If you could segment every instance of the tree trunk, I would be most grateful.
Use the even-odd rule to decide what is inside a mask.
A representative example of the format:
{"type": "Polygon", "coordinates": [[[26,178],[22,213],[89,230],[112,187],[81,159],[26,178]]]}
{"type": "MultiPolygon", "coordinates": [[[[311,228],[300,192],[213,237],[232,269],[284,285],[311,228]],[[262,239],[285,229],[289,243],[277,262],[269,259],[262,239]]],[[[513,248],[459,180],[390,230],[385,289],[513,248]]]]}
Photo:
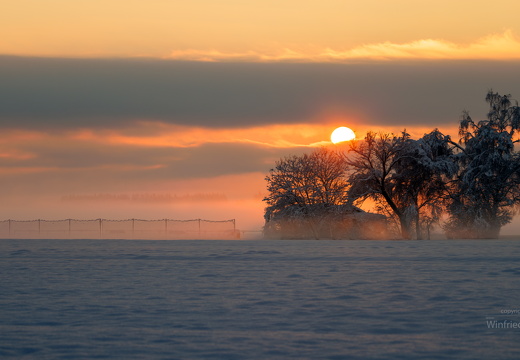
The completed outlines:
{"type": "Polygon", "coordinates": [[[492,224],[490,227],[477,234],[477,238],[488,239],[498,239],[500,234],[501,226],[497,224],[492,224]]]}
{"type": "Polygon", "coordinates": [[[315,219],[308,218],[307,221],[311,231],[315,240],[319,240],[319,237],[318,232],[316,228],[316,224],[314,220],[315,219]]]}
{"type": "Polygon", "coordinates": [[[401,236],[404,237],[402,238],[407,240],[411,239],[411,233],[410,224],[406,216],[402,215],[398,217],[400,218],[399,219],[401,228],[401,236]]]}
{"type": "Polygon", "coordinates": [[[384,189],[380,192],[390,207],[398,217],[400,222],[401,232],[403,239],[411,239],[410,223],[403,212],[401,212],[388,194],[384,189]]]}
{"type": "Polygon", "coordinates": [[[422,230],[421,226],[420,219],[419,211],[417,211],[415,222],[416,224],[416,238],[417,240],[421,240],[423,239],[422,230]]]}

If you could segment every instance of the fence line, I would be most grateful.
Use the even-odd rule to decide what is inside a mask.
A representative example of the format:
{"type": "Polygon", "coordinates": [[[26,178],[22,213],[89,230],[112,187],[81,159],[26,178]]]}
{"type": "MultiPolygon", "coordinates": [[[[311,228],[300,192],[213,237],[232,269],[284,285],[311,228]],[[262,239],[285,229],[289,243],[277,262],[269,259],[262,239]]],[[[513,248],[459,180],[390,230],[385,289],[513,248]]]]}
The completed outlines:
{"type": "Polygon", "coordinates": [[[163,219],[150,220],[138,219],[131,219],[115,220],[98,218],[100,219],[76,219],[46,220],[42,219],[32,220],[0,220],[0,238],[26,239],[43,238],[76,239],[84,238],[93,239],[236,239],[240,237],[240,233],[236,228],[235,219],[225,220],[216,220],[194,219],[187,220],[163,219]]]}

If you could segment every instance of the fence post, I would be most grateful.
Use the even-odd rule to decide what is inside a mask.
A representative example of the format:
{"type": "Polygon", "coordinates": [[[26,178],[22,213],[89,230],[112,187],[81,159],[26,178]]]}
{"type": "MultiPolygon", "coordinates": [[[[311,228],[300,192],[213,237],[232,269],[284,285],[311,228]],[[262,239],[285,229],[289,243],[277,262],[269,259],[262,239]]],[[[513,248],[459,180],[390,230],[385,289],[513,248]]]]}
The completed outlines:
{"type": "Polygon", "coordinates": [[[132,238],[135,238],[135,220],[133,217],[132,222],[132,238]]]}
{"type": "Polygon", "coordinates": [[[234,219],[232,219],[233,225],[233,238],[236,239],[240,239],[241,237],[239,233],[237,233],[236,226],[236,220],[234,219]]]}
{"type": "Polygon", "coordinates": [[[68,238],[71,239],[71,220],[69,217],[68,222],[68,238]]]}
{"type": "Polygon", "coordinates": [[[41,219],[38,219],[38,234],[40,238],[41,236],[41,219]]]}
{"type": "Polygon", "coordinates": [[[11,219],[8,220],[9,230],[9,239],[11,236],[11,219]]]}
{"type": "Polygon", "coordinates": [[[100,240],[102,237],[102,220],[103,219],[99,218],[99,230],[100,240]]]}
{"type": "Polygon", "coordinates": [[[198,222],[198,227],[199,239],[201,235],[201,220],[199,217],[198,222]]]}

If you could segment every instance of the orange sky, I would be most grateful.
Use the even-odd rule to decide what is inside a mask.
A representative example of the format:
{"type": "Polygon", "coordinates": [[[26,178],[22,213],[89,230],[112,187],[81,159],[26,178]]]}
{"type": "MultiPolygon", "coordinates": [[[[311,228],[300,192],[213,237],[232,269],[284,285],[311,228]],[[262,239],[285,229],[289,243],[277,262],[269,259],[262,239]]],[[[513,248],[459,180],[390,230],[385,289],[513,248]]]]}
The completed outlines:
{"type": "Polygon", "coordinates": [[[249,57],[258,58],[296,58],[326,59],[368,57],[440,57],[444,58],[505,57],[519,57],[519,44],[512,36],[520,33],[517,15],[520,5],[516,0],[505,0],[495,7],[486,2],[465,0],[454,1],[380,0],[353,1],[335,0],[310,1],[294,0],[255,0],[251,1],[225,0],[217,2],[210,0],[177,1],[151,0],[145,2],[138,0],[46,0],[3,1],[0,17],[0,32],[3,36],[0,45],[0,53],[26,55],[63,56],[138,56],[192,58],[249,57]]]}
{"type": "Polygon", "coordinates": [[[405,129],[416,138],[436,127],[455,136],[459,116],[465,108],[478,118],[486,116],[484,97],[489,88],[520,98],[518,71],[520,63],[520,24],[517,19],[520,2],[502,1],[498,10],[487,2],[438,0],[354,1],[332,0],[315,1],[277,0],[250,1],[78,0],[20,0],[3,2],[0,14],[0,97],[0,173],[2,177],[0,218],[69,217],[158,218],[237,218],[238,227],[261,228],[265,174],[278,158],[328,144],[330,133],[338,126],[351,126],[361,138],[367,130],[398,132],[405,129]],[[226,195],[226,203],[168,205],[74,204],[61,201],[65,195],[102,193],[121,194],[150,193],[188,194],[215,193],[226,195]]]}

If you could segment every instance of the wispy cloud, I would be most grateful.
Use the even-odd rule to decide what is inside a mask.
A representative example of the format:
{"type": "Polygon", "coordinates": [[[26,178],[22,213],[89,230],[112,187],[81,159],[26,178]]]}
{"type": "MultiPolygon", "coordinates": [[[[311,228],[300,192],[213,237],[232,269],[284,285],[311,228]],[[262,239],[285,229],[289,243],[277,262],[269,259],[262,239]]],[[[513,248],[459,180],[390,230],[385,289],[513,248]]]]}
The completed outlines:
{"type": "Polygon", "coordinates": [[[124,145],[148,147],[192,148],[206,144],[220,144],[224,143],[243,144],[249,144],[275,148],[316,147],[328,140],[331,125],[325,124],[313,124],[268,125],[259,127],[237,128],[212,128],[181,126],[158,122],[142,121],[129,128],[113,129],[96,129],[73,131],[69,135],[76,140],[102,143],[114,145],[124,145]]]}
{"type": "Polygon", "coordinates": [[[329,48],[318,51],[305,51],[286,48],[279,52],[265,53],[255,51],[228,53],[215,50],[206,51],[197,49],[177,50],[170,53],[166,58],[179,60],[213,62],[241,61],[264,62],[345,62],[364,59],[380,60],[403,59],[466,59],[501,60],[520,59],[520,42],[510,29],[500,34],[492,34],[468,44],[459,44],[441,39],[421,39],[406,43],[396,43],[388,42],[362,45],[351,49],[342,50],[329,48]]]}
{"type": "Polygon", "coordinates": [[[168,179],[207,177],[262,171],[266,171],[278,157],[289,153],[306,151],[308,147],[318,146],[327,142],[331,129],[325,124],[305,125],[267,125],[263,127],[237,128],[211,128],[182,126],[159,122],[142,121],[115,129],[92,128],[72,129],[51,129],[38,132],[20,129],[4,129],[0,144],[0,174],[9,177],[12,185],[20,188],[19,177],[27,177],[23,179],[30,187],[43,176],[53,179],[71,179],[70,187],[86,187],[91,179],[110,179],[111,186],[132,177],[134,181],[161,181],[168,179]]]}
{"type": "Polygon", "coordinates": [[[224,52],[216,50],[202,50],[192,49],[172,51],[169,55],[164,58],[169,59],[191,61],[214,62],[248,61],[257,62],[281,62],[286,61],[291,62],[306,61],[310,55],[303,52],[285,48],[280,52],[268,54],[256,51],[238,52],[224,52]]]}

